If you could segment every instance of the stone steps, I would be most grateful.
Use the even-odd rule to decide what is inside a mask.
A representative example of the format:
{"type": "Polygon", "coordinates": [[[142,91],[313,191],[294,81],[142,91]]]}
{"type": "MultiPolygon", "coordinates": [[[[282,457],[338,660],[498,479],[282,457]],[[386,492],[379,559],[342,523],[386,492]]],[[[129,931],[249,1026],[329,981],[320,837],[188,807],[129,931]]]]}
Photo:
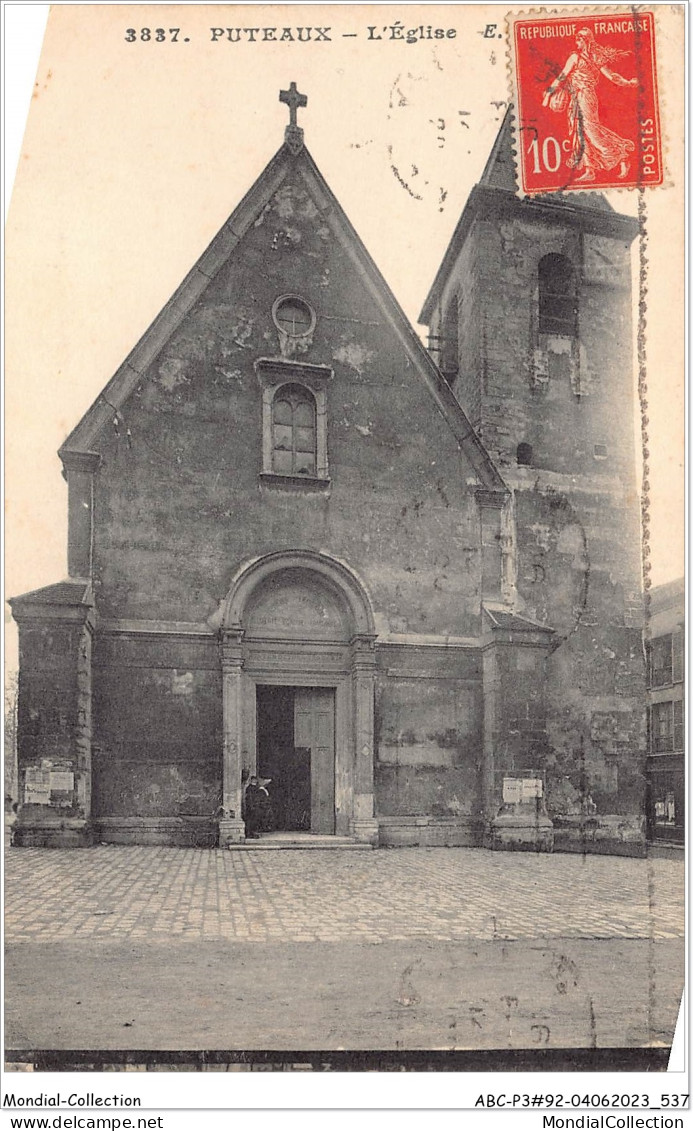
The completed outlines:
{"type": "Polygon", "coordinates": [[[360,842],[351,837],[321,834],[294,832],[277,832],[273,833],[262,834],[259,839],[253,839],[227,845],[227,849],[231,851],[269,851],[302,849],[337,850],[372,850],[374,846],[369,843],[360,842]]]}

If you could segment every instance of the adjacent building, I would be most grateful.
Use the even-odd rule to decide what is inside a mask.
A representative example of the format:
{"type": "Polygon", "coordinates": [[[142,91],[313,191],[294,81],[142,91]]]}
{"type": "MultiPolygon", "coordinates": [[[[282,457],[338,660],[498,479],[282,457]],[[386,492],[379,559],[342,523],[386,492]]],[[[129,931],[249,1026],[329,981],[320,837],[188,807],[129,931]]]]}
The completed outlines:
{"type": "Polygon", "coordinates": [[[646,644],[648,663],[649,740],[648,761],[648,833],[651,841],[683,844],[685,827],[685,697],[684,674],[685,634],[685,597],[684,578],[651,588],[646,644]]]}

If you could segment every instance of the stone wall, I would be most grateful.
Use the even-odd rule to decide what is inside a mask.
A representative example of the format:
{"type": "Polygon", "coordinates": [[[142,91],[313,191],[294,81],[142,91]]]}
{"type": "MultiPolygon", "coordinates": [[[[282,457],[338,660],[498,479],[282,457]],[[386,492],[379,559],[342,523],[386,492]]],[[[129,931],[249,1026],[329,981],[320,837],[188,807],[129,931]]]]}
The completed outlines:
{"type": "Polygon", "coordinates": [[[372,295],[300,183],[284,184],[169,341],[99,444],[103,463],[95,478],[94,570],[97,605],[102,616],[202,622],[214,615],[241,560],[285,548],[325,549],[357,570],[369,591],[381,631],[472,635],[478,630],[480,602],[478,511],[468,483],[475,479],[455,439],[372,295]],[[259,357],[279,355],[280,345],[271,314],[274,299],[285,292],[299,293],[314,307],[318,321],[300,360],[333,368],[327,389],[329,484],[292,490],[280,483],[262,483],[261,388],[253,365],[259,357]]]}
{"type": "Polygon", "coordinates": [[[185,816],[214,818],[221,801],[221,756],[222,740],[221,673],[218,645],[215,639],[191,642],[171,637],[114,636],[97,638],[94,661],[94,708],[95,742],[93,766],[94,787],[93,806],[95,818],[185,816]]]}
{"type": "Polygon", "coordinates": [[[429,817],[469,830],[481,824],[480,772],[482,757],[483,692],[479,649],[392,647],[378,648],[378,676],[376,684],[375,732],[376,752],[375,775],[376,812],[388,842],[422,843],[420,824],[412,832],[401,817],[429,817]]]}

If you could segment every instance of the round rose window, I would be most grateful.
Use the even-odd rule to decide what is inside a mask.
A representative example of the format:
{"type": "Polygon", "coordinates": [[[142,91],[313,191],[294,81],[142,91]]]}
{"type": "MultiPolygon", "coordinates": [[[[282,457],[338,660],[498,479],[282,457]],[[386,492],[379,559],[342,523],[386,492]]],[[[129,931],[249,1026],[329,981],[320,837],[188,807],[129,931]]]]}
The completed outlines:
{"type": "Polygon", "coordinates": [[[314,312],[307,302],[295,295],[286,295],[277,299],[273,306],[272,313],[273,319],[278,329],[292,337],[299,337],[309,335],[314,328],[316,319],[314,312]]]}

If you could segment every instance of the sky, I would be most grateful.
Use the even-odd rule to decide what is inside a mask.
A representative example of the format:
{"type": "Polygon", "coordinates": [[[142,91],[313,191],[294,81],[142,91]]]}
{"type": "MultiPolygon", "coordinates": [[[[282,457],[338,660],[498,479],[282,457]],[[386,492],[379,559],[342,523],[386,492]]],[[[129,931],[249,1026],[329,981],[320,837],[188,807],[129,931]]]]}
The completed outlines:
{"type": "MultiPolygon", "coordinates": [[[[51,7],[17,167],[6,234],[6,594],[12,595],[57,581],[66,575],[66,489],[56,451],[283,141],[287,110],[277,96],[293,79],[309,101],[298,114],[309,150],[408,316],[416,319],[470,190],[481,175],[509,99],[502,6],[318,6],[57,5],[51,7]],[[211,28],[291,27],[295,39],[278,42],[243,33],[238,44],[211,28]],[[408,43],[390,29],[399,15],[406,29],[423,28],[408,43]],[[331,28],[298,43],[296,27],[331,28]],[[446,33],[428,40],[427,27],[446,33]]],[[[667,140],[667,184],[646,194],[648,222],[646,327],[653,583],[668,581],[683,574],[683,118],[683,14],[667,5],[657,9],[660,89],[667,140]]],[[[616,209],[634,214],[638,205],[633,191],[608,194],[616,209]]],[[[636,248],[633,285],[638,292],[638,260],[636,248]]],[[[22,115],[22,98],[11,103],[22,115]]]]}

